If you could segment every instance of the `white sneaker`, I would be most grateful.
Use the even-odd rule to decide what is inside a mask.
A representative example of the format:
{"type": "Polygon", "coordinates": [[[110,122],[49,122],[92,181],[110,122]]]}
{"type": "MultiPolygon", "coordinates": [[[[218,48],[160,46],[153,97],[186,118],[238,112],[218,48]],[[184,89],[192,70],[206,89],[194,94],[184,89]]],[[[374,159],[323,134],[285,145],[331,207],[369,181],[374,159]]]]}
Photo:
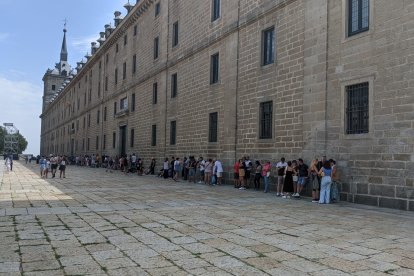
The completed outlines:
{"type": "Polygon", "coordinates": [[[277,193],[276,196],[278,197],[282,194],[279,193],[277,193]]]}
{"type": "Polygon", "coordinates": [[[203,182],[199,181],[198,184],[201,184],[203,182]]]}
{"type": "Polygon", "coordinates": [[[239,190],[246,190],[246,188],[244,187],[240,187],[239,190]]]}

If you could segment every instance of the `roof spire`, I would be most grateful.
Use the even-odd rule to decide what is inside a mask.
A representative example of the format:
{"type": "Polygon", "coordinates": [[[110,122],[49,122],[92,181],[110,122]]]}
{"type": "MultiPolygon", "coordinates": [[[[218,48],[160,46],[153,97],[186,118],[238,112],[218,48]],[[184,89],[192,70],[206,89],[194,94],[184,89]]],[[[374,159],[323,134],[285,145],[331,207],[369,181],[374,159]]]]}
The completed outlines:
{"type": "Polygon", "coordinates": [[[60,56],[60,60],[63,61],[67,61],[68,54],[67,50],[66,39],[66,31],[67,33],[66,25],[67,21],[65,18],[64,23],[64,28],[63,30],[64,34],[63,38],[61,51],[60,56]]]}

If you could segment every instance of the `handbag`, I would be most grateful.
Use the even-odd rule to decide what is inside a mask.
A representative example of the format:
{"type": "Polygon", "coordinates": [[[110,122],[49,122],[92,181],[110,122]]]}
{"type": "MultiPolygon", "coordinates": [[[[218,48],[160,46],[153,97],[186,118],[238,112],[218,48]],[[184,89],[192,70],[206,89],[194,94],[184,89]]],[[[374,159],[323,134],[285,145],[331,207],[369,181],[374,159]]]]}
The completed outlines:
{"type": "Polygon", "coordinates": [[[270,176],[270,172],[269,170],[266,174],[267,178],[268,177],[270,176]]]}

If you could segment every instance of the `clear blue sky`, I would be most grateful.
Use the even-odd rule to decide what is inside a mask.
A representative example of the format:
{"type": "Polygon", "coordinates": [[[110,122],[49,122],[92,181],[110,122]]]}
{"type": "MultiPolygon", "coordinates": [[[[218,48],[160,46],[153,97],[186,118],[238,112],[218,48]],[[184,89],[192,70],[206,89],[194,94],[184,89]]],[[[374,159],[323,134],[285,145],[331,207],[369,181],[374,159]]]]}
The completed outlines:
{"type": "MultiPolygon", "coordinates": [[[[63,29],[64,19],[67,18],[67,30],[68,58],[72,67],[76,66],[76,62],[81,60],[88,50],[90,52],[90,42],[95,41],[99,36],[99,32],[104,30],[104,24],[113,23],[113,12],[119,9],[124,17],[126,10],[122,7],[128,0],[72,0],[68,1],[46,0],[35,1],[31,0],[0,0],[0,42],[0,124],[12,121],[29,142],[26,153],[38,154],[40,146],[40,121],[39,117],[41,113],[43,88],[42,78],[48,67],[52,69],[58,60],[63,36],[63,29]]],[[[135,0],[129,1],[135,5],[135,0]]]]}

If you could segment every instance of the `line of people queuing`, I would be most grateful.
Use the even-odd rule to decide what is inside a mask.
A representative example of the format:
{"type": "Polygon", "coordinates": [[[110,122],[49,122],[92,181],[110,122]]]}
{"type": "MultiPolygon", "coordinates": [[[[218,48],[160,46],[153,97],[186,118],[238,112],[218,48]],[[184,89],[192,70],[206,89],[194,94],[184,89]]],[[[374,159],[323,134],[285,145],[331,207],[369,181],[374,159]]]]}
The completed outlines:
{"type": "Polygon", "coordinates": [[[41,156],[39,159],[40,170],[40,174],[41,178],[48,178],[49,171],[51,174],[51,178],[55,178],[58,168],[60,172],[59,177],[62,178],[66,178],[66,173],[65,175],[66,167],[67,163],[68,165],[68,160],[66,156],[62,155],[63,156],[55,156],[51,154],[49,157],[41,156]]]}

